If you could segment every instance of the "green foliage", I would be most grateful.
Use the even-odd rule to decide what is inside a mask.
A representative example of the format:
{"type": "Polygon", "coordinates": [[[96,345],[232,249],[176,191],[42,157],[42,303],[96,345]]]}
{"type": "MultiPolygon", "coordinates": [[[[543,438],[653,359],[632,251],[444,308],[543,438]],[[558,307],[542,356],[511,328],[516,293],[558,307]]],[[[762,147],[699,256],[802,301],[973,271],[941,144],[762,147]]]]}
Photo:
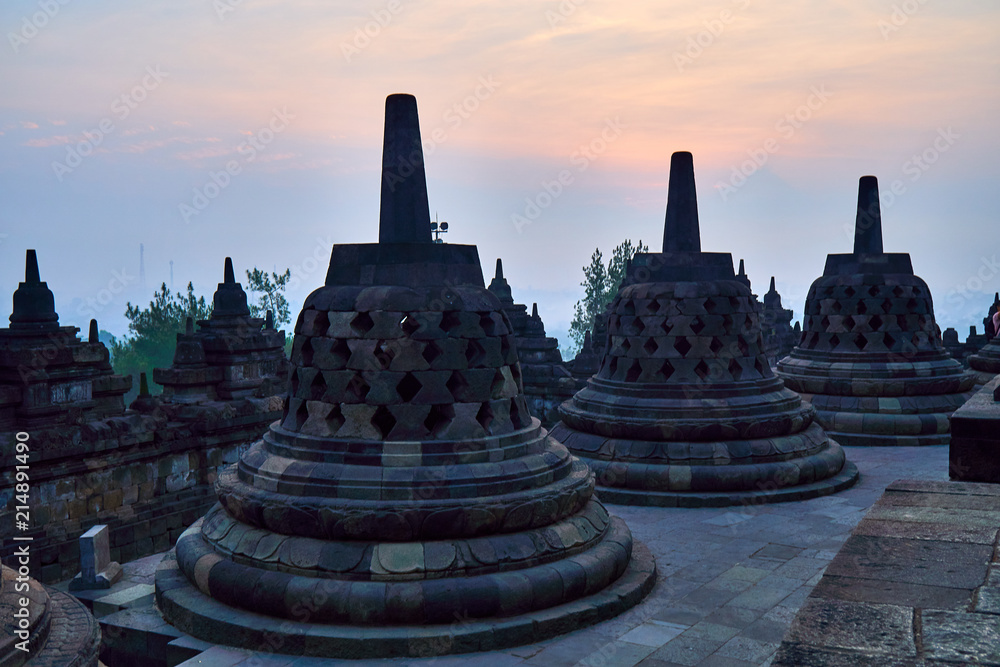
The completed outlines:
{"type": "Polygon", "coordinates": [[[256,301],[249,304],[252,317],[264,317],[268,308],[273,312],[275,328],[279,328],[283,324],[290,323],[290,313],[288,303],[284,295],[284,291],[291,276],[289,268],[282,275],[275,272],[269,274],[255,267],[252,271],[246,271],[248,281],[247,287],[251,294],[256,297],[256,301]]]}
{"type": "Polygon", "coordinates": [[[196,297],[192,283],[187,284],[187,294],[173,293],[163,283],[146,309],[141,309],[128,302],[125,315],[129,322],[129,333],[121,339],[114,339],[109,349],[115,373],[133,376],[133,392],[138,390],[138,374],[146,371],[151,393],[159,393],[162,389],[152,381],[152,368],[166,368],[171,365],[176,345],[176,334],[185,331],[186,318],[190,316],[196,320],[210,318],[211,308],[204,297],[196,297]]]}
{"type": "Polygon", "coordinates": [[[575,355],[581,348],[587,331],[593,331],[595,319],[604,312],[605,308],[614,298],[624,277],[628,262],[638,252],[648,252],[648,247],[642,244],[641,239],[635,247],[628,238],[612,251],[611,259],[605,266],[601,250],[596,248],[588,265],[583,267],[584,279],[580,284],[585,290],[584,299],[575,303],[574,316],[570,326],[571,347],[569,351],[575,355]]]}

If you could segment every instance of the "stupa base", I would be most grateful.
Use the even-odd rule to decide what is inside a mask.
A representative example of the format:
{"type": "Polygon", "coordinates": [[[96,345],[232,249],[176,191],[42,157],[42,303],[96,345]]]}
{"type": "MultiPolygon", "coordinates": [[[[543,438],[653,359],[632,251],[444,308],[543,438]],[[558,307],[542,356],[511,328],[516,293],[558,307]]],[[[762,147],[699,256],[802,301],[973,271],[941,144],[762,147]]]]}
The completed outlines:
{"type": "Polygon", "coordinates": [[[859,481],[859,473],[857,467],[847,460],[839,473],[821,481],[789,487],[751,491],[729,492],[680,492],[635,490],[597,485],[595,494],[602,503],[637,506],[680,507],[688,508],[707,507],[750,506],[775,503],[805,500],[834,494],[851,487],[859,481]]]}
{"type": "MultiPolygon", "coordinates": [[[[462,618],[458,613],[452,623],[420,626],[373,626],[308,622],[309,610],[303,605],[301,622],[259,614],[226,605],[204,594],[191,584],[179,568],[173,550],[163,559],[155,574],[157,603],[165,619],[183,632],[205,641],[258,651],[294,655],[345,658],[429,657],[439,655],[497,650],[537,642],[612,618],[639,603],[651,590],[655,582],[656,568],[652,553],[643,545],[634,541],[627,570],[619,578],[598,593],[563,604],[514,616],[482,619],[462,618]]],[[[612,517],[612,532],[627,534],[628,530],[621,518],[612,517]]]]}

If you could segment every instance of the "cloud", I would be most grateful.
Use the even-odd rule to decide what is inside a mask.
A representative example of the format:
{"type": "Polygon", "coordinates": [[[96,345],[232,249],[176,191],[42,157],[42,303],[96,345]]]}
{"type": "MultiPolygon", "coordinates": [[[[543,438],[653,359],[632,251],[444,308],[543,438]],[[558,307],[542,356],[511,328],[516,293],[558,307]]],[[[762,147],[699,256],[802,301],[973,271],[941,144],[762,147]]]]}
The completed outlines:
{"type": "Polygon", "coordinates": [[[32,147],[43,148],[71,143],[71,138],[67,135],[58,135],[39,139],[33,139],[25,142],[21,145],[32,147]]]}
{"type": "Polygon", "coordinates": [[[27,121],[21,121],[20,124],[23,129],[38,129],[39,125],[33,122],[27,121]]]}

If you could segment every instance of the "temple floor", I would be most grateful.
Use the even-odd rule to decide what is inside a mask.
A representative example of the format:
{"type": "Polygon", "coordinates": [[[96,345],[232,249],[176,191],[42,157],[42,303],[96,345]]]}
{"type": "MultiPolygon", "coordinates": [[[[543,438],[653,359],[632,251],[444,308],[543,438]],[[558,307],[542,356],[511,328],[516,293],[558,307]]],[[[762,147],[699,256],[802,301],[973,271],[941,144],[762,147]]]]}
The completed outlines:
{"type": "Polygon", "coordinates": [[[645,543],[656,557],[659,579],[651,594],[635,608],[614,619],[544,642],[491,653],[463,654],[423,659],[402,658],[389,660],[347,661],[259,654],[206,644],[180,634],[157,617],[148,594],[154,569],[162,554],[126,564],[124,585],[115,586],[116,604],[94,603],[105,615],[119,606],[122,610],[100,618],[105,635],[130,642],[127,628],[142,627],[149,637],[166,645],[166,655],[191,658],[170,664],[196,665],[282,667],[338,664],[512,667],[613,666],[671,667],[675,665],[738,667],[770,664],[795,615],[855,527],[892,481],[902,479],[948,481],[948,450],[947,446],[881,448],[845,447],[848,459],[856,463],[862,476],[858,485],[834,495],[805,501],[740,507],[690,509],[607,505],[610,512],[625,519],[636,540],[645,543]]]}

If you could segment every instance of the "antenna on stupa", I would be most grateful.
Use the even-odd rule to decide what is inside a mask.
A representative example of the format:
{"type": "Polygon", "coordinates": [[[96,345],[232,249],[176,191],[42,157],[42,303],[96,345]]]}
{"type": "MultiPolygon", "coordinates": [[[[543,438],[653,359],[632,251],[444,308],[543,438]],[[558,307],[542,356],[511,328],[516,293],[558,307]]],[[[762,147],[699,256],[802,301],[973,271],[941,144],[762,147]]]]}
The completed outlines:
{"type": "Polygon", "coordinates": [[[854,254],[883,254],[883,239],[877,177],[868,175],[860,177],[859,186],[854,247],[854,254]]]}
{"type": "Polygon", "coordinates": [[[674,152],[671,157],[665,225],[663,243],[663,252],[701,252],[700,237],[692,154],[688,152],[674,152]]]}
{"type": "Polygon", "coordinates": [[[431,230],[424,163],[419,128],[416,99],[410,94],[393,94],[386,98],[381,190],[379,236],[379,243],[432,243],[431,230]]]}

